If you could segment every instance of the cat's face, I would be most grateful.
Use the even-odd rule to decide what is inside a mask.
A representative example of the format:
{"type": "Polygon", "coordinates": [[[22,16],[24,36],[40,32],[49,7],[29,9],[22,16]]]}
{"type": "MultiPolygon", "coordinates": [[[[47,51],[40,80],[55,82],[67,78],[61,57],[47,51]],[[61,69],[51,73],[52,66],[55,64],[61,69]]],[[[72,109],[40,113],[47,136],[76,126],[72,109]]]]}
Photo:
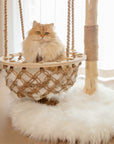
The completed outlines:
{"type": "Polygon", "coordinates": [[[54,25],[55,24],[43,24],[37,23],[35,20],[33,23],[33,27],[31,30],[30,29],[29,36],[32,36],[32,39],[35,40],[45,41],[49,41],[53,38],[55,38],[55,33],[53,29],[54,25]]]}

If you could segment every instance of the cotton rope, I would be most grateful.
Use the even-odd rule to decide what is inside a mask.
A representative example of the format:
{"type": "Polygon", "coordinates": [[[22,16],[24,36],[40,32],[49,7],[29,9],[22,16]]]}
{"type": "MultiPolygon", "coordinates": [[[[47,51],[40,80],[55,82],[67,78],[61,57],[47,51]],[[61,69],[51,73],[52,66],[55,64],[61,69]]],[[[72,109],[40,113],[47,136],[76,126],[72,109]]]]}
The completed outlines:
{"type": "MultiPolygon", "coordinates": [[[[74,51],[74,0],[72,0],[72,52],[74,51]]],[[[74,53],[72,53],[72,56],[74,57],[74,53]]]]}
{"type": "Polygon", "coordinates": [[[69,57],[69,53],[70,45],[70,21],[71,7],[71,0],[68,0],[68,17],[67,30],[67,43],[66,56],[69,57]]]}
{"type": "MultiPolygon", "coordinates": [[[[4,42],[4,33],[3,28],[4,30],[3,19],[4,19],[3,16],[4,18],[3,12],[4,14],[3,8],[4,10],[3,6],[4,8],[4,4],[3,0],[0,0],[0,57],[3,56],[3,52],[4,42]]],[[[0,72],[2,68],[2,64],[0,64],[0,72]]]]}
{"type": "Polygon", "coordinates": [[[5,19],[4,24],[5,29],[4,32],[4,40],[5,54],[4,53],[5,57],[4,60],[7,56],[7,52],[8,46],[7,33],[7,0],[5,0],[4,7],[4,21],[5,19]]]}
{"type": "Polygon", "coordinates": [[[93,25],[95,26],[85,26],[85,41],[84,39],[85,47],[85,53],[87,56],[87,61],[97,61],[98,59],[98,25],[93,25]]]}
{"type": "Polygon", "coordinates": [[[3,42],[4,38],[3,37],[4,33],[3,35],[3,28],[4,30],[3,25],[3,12],[4,14],[3,9],[3,4],[4,4],[2,0],[0,0],[0,56],[4,55],[3,54],[3,46],[4,48],[3,42]]]}
{"type": "Polygon", "coordinates": [[[75,57],[74,52],[74,0],[68,0],[68,16],[67,29],[67,43],[66,56],[69,57],[70,51],[70,45],[71,39],[72,41],[72,49],[71,47],[72,52],[72,56],[75,57]],[[71,25],[72,27],[72,39],[70,37],[71,31],[71,25]],[[71,22],[72,19],[72,24],[71,22]]]}
{"type": "Polygon", "coordinates": [[[22,33],[23,41],[25,39],[24,28],[23,13],[22,8],[21,0],[19,0],[19,4],[20,14],[21,23],[22,33]]]}

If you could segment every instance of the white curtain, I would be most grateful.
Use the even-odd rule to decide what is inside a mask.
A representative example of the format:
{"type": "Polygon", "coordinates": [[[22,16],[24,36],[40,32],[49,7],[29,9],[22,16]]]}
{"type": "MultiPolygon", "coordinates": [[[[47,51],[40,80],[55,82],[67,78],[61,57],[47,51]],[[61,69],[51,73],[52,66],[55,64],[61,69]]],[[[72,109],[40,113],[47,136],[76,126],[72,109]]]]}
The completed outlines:
{"type": "Polygon", "coordinates": [[[99,61],[100,59],[99,63],[99,67],[103,69],[114,69],[114,6],[113,8],[114,4],[114,1],[112,0],[99,0],[98,11],[98,15],[99,31],[99,61]]]}

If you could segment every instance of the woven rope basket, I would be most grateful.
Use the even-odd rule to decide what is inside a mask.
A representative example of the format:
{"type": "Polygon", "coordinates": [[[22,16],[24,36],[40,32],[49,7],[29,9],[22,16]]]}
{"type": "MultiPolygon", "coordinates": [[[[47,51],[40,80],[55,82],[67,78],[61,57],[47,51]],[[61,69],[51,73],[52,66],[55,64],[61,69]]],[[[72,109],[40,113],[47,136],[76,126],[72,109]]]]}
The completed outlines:
{"type": "Polygon", "coordinates": [[[0,60],[3,64],[7,74],[6,79],[6,84],[12,92],[13,91],[19,97],[25,97],[27,96],[32,98],[37,101],[51,94],[57,94],[64,91],[68,90],[69,88],[73,86],[76,80],[77,75],[79,66],[80,66],[82,59],[83,61],[85,57],[82,55],[81,57],[77,58],[74,60],[69,61],[69,65],[67,61],[62,62],[64,63],[53,62],[48,64],[49,63],[39,64],[37,63],[31,64],[32,66],[28,63],[16,62],[10,62],[8,59],[7,61],[2,58],[0,60]],[[42,64],[42,68],[41,66],[42,64]]]}
{"type": "Polygon", "coordinates": [[[67,66],[64,68],[60,66],[51,68],[52,67],[44,68],[32,68],[34,69],[26,68],[21,68],[7,67],[6,71],[7,73],[6,80],[6,84],[10,89],[12,91],[17,94],[18,97],[24,97],[26,96],[34,98],[35,100],[39,100],[45,97],[49,94],[57,94],[61,92],[59,91],[65,91],[71,87],[72,87],[76,80],[79,65],[72,64],[71,67],[67,66]]]}

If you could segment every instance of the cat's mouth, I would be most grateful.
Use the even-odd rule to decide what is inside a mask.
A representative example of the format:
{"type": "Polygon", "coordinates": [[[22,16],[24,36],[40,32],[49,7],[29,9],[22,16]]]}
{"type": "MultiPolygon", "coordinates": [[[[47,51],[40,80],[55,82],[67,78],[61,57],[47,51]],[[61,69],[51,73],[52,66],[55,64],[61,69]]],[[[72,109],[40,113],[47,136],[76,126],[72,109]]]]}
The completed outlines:
{"type": "Polygon", "coordinates": [[[40,43],[49,42],[51,40],[47,39],[40,39],[40,41],[39,39],[40,43]]]}
{"type": "Polygon", "coordinates": [[[41,38],[43,39],[31,39],[34,41],[42,43],[46,42],[50,42],[50,40],[48,39],[41,38]]]}

